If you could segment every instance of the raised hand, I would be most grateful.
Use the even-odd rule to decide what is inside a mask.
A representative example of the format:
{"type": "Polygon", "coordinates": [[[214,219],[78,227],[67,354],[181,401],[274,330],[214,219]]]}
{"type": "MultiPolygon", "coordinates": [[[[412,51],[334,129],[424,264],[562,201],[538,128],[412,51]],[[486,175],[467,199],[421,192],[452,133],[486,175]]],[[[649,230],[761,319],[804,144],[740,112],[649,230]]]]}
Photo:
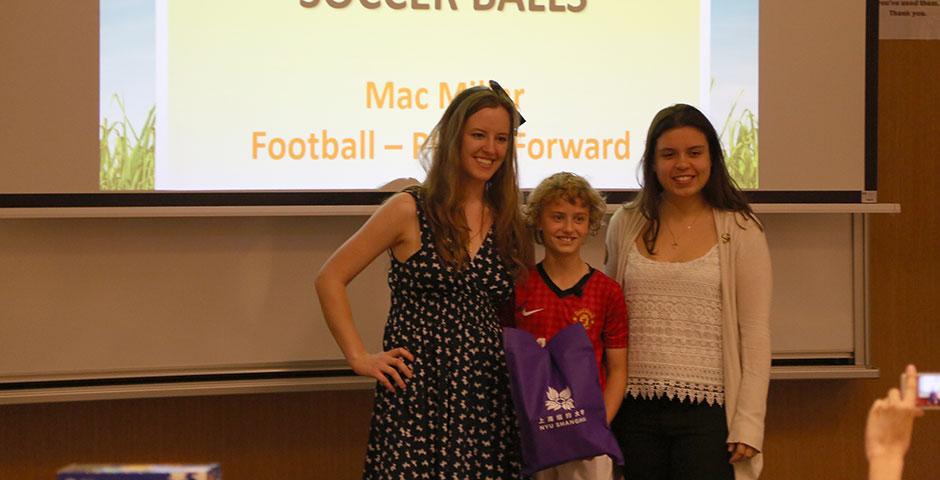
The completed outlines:
{"type": "Polygon", "coordinates": [[[902,458],[909,448],[910,444],[914,418],[922,416],[924,411],[916,406],[917,388],[917,371],[913,365],[908,365],[905,371],[905,378],[903,388],[903,393],[897,388],[890,389],[886,397],[875,401],[870,409],[867,420],[865,437],[866,455],[870,461],[883,456],[887,457],[902,458]]]}

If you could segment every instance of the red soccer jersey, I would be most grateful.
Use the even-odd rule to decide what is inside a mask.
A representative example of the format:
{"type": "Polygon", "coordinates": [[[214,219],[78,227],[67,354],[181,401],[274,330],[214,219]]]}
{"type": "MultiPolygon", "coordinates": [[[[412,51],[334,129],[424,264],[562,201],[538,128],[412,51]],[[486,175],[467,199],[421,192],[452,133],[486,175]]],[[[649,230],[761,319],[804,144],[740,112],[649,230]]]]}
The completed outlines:
{"type": "Polygon", "coordinates": [[[581,323],[585,328],[594,348],[602,390],[606,382],[606,372],[603,361],[604,349],[626,348],[628,343],[627,309],[621,287],[609,277],[593,268],[573,287],[566,290],[559,289],[552,281],[539,263],[529,274],[525,283],[516,286],[515,299],[515,322],[517,327],[531,333],[538,338],[544,337],[547,341],[559,331],[575,322],[581,323]]]}

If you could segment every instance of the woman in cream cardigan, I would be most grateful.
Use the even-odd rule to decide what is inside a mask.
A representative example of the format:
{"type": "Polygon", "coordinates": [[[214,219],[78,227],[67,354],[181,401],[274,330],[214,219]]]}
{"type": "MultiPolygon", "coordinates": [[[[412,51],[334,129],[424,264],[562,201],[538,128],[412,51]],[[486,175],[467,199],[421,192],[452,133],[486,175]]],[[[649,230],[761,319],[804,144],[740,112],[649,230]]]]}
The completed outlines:
{"type": "Polygon", "coordinates": [[[763,227],[727,172],[718,136],[707,118],[693,106],[678,104],[658,112],[650,127],[642,160],[644,185],[636,200],[615,212],[608,228],[606,272],[622,285],[630,313],[629,379],[625,399],[612,425],[625,456],[627,478],[658,479],[754,479],[759,477],[770,366],[769,311],[771,300],[771,265],[763,227]]]}

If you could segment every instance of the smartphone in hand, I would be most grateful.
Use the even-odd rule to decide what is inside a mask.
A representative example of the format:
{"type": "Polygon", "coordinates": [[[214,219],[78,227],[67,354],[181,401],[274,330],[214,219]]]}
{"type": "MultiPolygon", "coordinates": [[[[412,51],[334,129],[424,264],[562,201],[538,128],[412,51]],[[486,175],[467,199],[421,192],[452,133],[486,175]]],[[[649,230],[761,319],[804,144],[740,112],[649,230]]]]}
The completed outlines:
{"type": "MultiPolygon", "coordinates": [[[[919,372],[917,375],[917,397],[916,402],[917,406],[927,409],[940,409],[940,372],[919,372]]],[[[906,380],[906,375],[902,373],[901,380],[902,390],[906,380]]]]}

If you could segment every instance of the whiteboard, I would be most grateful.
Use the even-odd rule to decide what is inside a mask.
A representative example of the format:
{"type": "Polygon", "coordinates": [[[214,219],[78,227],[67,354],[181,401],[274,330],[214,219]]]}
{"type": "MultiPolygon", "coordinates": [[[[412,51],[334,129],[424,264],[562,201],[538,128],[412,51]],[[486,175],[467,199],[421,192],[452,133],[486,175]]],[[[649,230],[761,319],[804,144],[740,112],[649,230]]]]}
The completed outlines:
{"type": "MultiPolygon", "coordinates": [[[[366,218],[354,217],[223,217],[197,218],[0,219],[0,358],[0,383],[192,374],[215,371],[237,372],[265,368],[316,370],[345,368],[344,361],[321,316],[312,283],[319,266],[366,218]]],[[[856,232],[852,214],[763,214],[774,266],[774,296],[772,314],[772,343],[775,359],[851,359],[858,349],[858,312],[856,232]]],[[[386,276],[389,260],[383,254],[349,286],[354,315],[368,349],[378,350],[389,303],[386,276]]],[[[603,231],[586,246],[585,259],[600,269],[604,256],[603,231]]]]}

